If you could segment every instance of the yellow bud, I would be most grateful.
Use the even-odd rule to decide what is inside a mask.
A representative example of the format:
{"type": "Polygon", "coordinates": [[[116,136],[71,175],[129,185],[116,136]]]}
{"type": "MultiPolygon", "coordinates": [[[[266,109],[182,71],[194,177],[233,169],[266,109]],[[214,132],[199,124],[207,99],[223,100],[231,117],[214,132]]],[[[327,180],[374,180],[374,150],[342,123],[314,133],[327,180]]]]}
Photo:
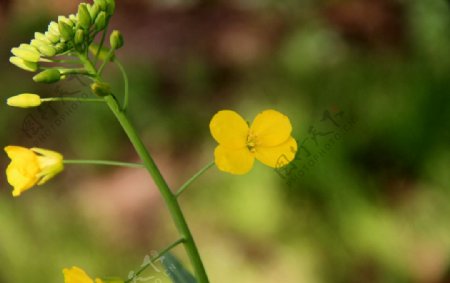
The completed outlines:
{"type": "Polygon", "coordinates": [[[53,46],[49,45],[42,44],[38,46],[38,48],[42,55],[43,55],[47,57],[52,57],[56,55],[56,50],[53,46]]]}
{"type": "Polygon", "coordinates": [[[53,83],[58,81],[61,79],[61,75],[59,70],[55,69],[48,69],[39,73],[33,77],[33,79],[35,82],[44,83],[53,83]]]}
{"type": "Polygon", "coordinates": [[[82,29],[78,29],[75,34],[74,41],[76,47],[81,49],[84,42],[84,31],[82,29]]]}
{"type": "Polygon", "coordinates": [[[26,61],[35,63],[39,61],[40,57],[40,55],[38,51],[33,47],[29,45],[26,45],[26,47],[12,48],[11,52],[16,56],[21,58],[26,61]]]}
{"type": "Polygon", "coordinates": [[[119,30],[115,30],[111,33],[110,38],[110,46],[114,49],[116,50],[122,47],[124,43],[124,40],[122,35],[119,30]]]}
{"type": "Polygon", "coordinates": [[[10,57],[9,61],[13,64],[22,69],[28,71],[33,72],[37,71],[38,67],[38,64],[35,62],[30,62],[18,57],[12,56],[14,57],[10,57]]]}
{"type": "Polygon", "coordinates": [[[38,32],[35,32],[35,39],[40,40],[49,44],[51,43],[49,39],[42,33],[38,32]]]}
{"type": "Polygon", "coordinates": [[[39,95],[35,94],[27,93],[23,93],[25,94],[21,94],[8,98],[6,103],[10,106],[15,107],[25,108],[36,107],[40,105],[41,103],[41,99],[39,95]]]}
{"type": "Polygon", "coordinates": [[[95,20],[100,11],[100,9],[98,5],[94,3],[93,5],[89,5],[88,3],[87,8],[88,10],[91,18],[94,23],[95,21],[95,20]]]}
{"type": "Polygon", "coordinates": [[[51,21],[53,22],[50,22],[48,27],[48,31],[55,35],[59,35],[60,33],[58,23],[55,22],[55,21],[51,21]]]}
{"type": "Polygon", "coordinates": [[[46,39],[47,38],[51,43],[55,43],[59,42],[60,39],[59,32],[58,35],[56,35],[53,33],[49,31],[45,32],[46,39]]]}

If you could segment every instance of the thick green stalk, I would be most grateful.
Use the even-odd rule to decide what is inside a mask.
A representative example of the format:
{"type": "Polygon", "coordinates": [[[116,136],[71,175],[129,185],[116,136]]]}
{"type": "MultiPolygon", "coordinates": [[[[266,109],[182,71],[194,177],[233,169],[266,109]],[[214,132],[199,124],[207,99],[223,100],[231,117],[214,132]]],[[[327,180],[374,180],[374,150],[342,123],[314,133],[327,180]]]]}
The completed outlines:
{"type": "Polygon", "coordinates": [[[173,220],[178,231],[185,240],[184,244],[189,257],[194,269],[197,279],[201,283],[209,283],[208,278],[193,238],[184,216],[175,195],[173,194],[154,161],[134,128],[125,113],[120,108],[115,98],[111,95],[104,97],[109,107],[113,112],[118,120],[144,163],[146,168],[152,177],[166,203],[173,220]]]}
{"type": "MultiPolygon", "coordinates": [[[[114,96],[112,94],[104,97],[107,104],[118,120],[134,147],[143,162],[145,167],[151,175],[163,198],[169,210],[171,216],[179,233],[184,240],[184,245],[195,272],[196,277],[199,283],[209,283],[207,275],[193,237],[180,206],[175,195],[173,194],[165,180],[161,174],[156,164],[142,141],[134,127],[130,122],[124,111],[122,110],[114,96]]],[[[86,69],[89,73],[94,74],[97,79],[101,80],[99,74],[92,63],[87,56],[79,53],[79,58],[84,64],[86,69]]]]}

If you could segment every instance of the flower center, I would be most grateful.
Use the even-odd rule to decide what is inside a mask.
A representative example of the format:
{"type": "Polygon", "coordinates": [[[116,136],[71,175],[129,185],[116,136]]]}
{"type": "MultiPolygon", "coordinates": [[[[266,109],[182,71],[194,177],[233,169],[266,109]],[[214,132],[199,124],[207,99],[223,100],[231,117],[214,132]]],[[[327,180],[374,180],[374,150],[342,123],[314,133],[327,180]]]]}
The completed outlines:
{"type": "Polygon", "coordinates": [[[257,142],[257,137],[251,132],[249,132],[247,139],[246,145],[249,151],[253,153],[256,151],[255,146],[256,148],[257,142]]]}

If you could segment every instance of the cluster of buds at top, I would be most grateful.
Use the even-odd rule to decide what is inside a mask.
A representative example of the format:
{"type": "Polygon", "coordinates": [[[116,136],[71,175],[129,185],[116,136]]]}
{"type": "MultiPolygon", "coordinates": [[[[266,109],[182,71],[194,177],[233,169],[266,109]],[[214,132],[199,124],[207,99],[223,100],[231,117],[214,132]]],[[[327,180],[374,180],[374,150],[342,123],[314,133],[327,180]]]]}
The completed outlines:
{"type": "MultiPolygon", "coordinates": [[[[78,12],[76,15],[72,14],[67,17],[63,16],[59,16],[57,21],[50,22],[48,29],[45,33],[36,32],[34,37],[29,44],[21,44],[10,51],[15,55],[10,58],[10,62],[20,68],[32,72],[36,72],[39,68],[39,62],[49,62],[49,58],[59,55],[69,54],[73,52],[82,52],[88,49],[97,34],[106,28],[107,24],[115,9],[115,0],[94,0],[94,4],[81,3],[78,8],[78,12]]],[[[52,74],[52,81],[59,80],[59,77],[52,74]]]]}

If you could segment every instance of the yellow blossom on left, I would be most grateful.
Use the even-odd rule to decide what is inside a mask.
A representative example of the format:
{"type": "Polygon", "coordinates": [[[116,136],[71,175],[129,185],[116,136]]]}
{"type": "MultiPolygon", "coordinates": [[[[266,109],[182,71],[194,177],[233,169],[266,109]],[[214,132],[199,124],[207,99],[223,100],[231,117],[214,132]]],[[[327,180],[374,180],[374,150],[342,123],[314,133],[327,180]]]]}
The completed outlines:
{"type": "MultiPolygon", "coordinates": [[[[71,268],[66,268],[63,270],[64,278],[64,282],[67,283],[94,283],[94,280],[86,274],[86,272],[80,268],[75,266],[71,268]]],[[[103,281],[97,278],[96,280],[95,278],[95,283],[103,283],[103,281]]]]}
{"type": "Polygon", "coordinates": [[[38,148],[32,148],[30,149],[18,146],[8,146],[4,149],[11,161],[6,170],[7,179],[9,184],[14,188],[12,195],[16,197],[20,196],[25,191],[30,189],[37,184],[38,185],[42,185],[63,170],[63,156],[59,153],[54,151],[38,148]]]}

